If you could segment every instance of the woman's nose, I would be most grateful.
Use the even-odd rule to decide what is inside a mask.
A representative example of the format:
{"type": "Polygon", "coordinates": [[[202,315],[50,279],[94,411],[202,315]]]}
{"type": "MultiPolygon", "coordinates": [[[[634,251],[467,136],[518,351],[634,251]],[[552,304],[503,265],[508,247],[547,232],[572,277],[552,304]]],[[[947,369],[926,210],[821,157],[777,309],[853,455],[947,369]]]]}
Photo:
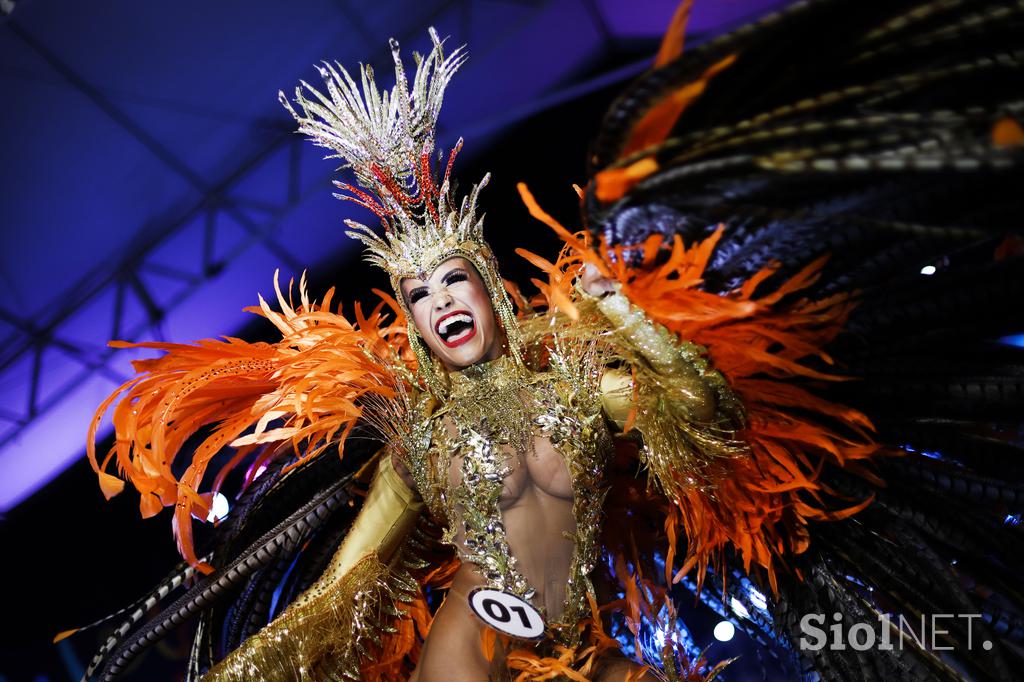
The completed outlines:
{"type": "Polygon", "coordinates": [[[448,307],[452,304],[453,300],[450,294],[445,290],[441,290],[434,295],[433,302],[435,310],[442,310],[448,307]]]}

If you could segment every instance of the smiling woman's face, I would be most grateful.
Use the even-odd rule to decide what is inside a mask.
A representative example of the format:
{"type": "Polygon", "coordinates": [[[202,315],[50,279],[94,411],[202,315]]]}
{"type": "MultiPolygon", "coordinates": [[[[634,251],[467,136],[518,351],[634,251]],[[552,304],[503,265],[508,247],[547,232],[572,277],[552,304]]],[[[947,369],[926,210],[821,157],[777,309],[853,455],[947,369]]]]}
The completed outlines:
{"type": "Polygon", "coordinates": [[[450,370],[458,370],[480,362],[495,359],[502,354],[503,347],[489,295],[480,275],[466,258],[454,257],[440,264],[426,279],[406,278],[401,281],[401,291],[419,333],[435,356],[450,370]]]}

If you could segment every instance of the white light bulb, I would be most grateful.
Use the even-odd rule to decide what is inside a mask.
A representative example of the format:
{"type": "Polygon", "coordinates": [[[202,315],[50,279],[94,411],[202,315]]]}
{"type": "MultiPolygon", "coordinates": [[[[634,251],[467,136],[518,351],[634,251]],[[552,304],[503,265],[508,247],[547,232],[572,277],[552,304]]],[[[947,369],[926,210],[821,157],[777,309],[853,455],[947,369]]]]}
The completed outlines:
{"type": "Polygon", "coordinates": [[[735,626],[729,621],[720,621],[715,627],[713,633],[716,639],[723,642],[727,642],[731,640],[735,633],[735,626]]]}
{"type": "Polygon", "coordinates": [[[222,494],[218,492],[214,496],[213,500],[207,520],[210,522],[214,522],[226,518],[229,510],[229,504],[227,498],[222,494]]]}

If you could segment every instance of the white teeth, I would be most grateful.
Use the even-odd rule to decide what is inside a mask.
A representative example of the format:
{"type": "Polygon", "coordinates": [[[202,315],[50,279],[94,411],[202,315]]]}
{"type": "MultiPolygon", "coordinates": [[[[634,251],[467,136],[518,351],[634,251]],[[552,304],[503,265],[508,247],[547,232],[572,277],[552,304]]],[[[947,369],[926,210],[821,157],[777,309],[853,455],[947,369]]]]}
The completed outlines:
{"type": "Polygon", "coordinates": [[[449,326],[456,322],[463,322],[471,324],[473,323],[472,317],[466,314],[459,313],[451,316],[442,321],[438,326],[438,333],[442,335],[446,334],[449,326]]]}

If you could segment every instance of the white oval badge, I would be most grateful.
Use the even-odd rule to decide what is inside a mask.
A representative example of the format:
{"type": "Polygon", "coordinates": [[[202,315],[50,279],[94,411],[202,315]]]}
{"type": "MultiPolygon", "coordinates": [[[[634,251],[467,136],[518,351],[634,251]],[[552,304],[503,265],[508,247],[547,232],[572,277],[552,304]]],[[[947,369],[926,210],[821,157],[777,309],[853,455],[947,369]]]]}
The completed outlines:
{"type": "Polygon", "coordinates": [[[498,590],[487,588],[477,588],[469,594],[469,605],[475,615],[499,632],[523,639],[535,639],[544,635],[544,621],[539,611],[527,602],[514,595],[498,590]]]}

